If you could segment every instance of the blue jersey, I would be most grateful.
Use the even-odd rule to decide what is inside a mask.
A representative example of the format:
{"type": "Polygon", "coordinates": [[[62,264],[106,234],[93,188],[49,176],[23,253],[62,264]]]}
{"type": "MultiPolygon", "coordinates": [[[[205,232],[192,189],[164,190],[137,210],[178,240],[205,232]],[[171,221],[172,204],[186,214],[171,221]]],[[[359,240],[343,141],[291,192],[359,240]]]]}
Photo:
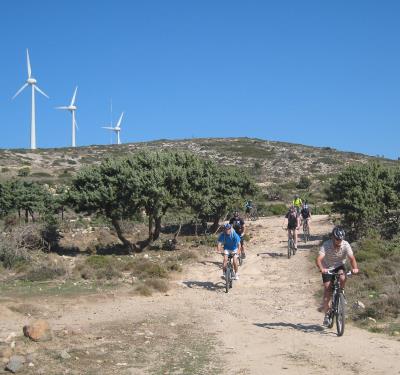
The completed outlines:
{"type": "Polygon", "coordinates": [[[224,249],[232,251],[238,249],[240,242],[240,238],[238,234],[232,228],[230,236],[229,234],[228,236],[225,232],[220,234],[218,238],[218,242],[223,244],[224,245],[224,249]]]}

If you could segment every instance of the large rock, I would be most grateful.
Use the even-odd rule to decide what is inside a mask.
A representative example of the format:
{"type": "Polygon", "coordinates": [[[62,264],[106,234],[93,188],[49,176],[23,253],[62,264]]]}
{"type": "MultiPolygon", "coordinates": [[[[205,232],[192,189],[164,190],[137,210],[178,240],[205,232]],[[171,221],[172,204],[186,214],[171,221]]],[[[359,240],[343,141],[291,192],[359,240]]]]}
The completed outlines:
{"type": "Polygon", "coordinates": [[[31,324],[23,327],[23,331],[24,335],[34,341],[48,341],[52,339],[52,332],[49,325],[47,321],[43,320],[37,320],[31,324]]]}
{"type": "Polygon", "coordinates": [[[5,369],[13,373],[17,373],[20,369],[21,370],[25,362],[25,358],[23,356],[19,356],[16,355],[12,356],[7,364],[5,369]]]}

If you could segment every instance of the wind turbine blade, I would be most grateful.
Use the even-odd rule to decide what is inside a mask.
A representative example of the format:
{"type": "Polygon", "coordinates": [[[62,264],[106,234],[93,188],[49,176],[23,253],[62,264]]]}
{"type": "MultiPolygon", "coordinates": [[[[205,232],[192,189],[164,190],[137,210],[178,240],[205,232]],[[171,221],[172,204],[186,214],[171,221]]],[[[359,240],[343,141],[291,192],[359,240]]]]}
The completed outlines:
{"type": "Polygon", "coordinates": [[[55,109],[66,110],[70,109],[69,108],[68,106],[58,106],[60,107],[55,107],[55,109]]]}
{"type": "Polygon", "coordinates": [[[77,92],[78,87],[76,87],[72,98],[70,106],[74,106],[77,92]]]}
{"type": "Polygon", "coordinates": [[[12,98],[12,100],[20,94],[28,85],[28,83],[25,83],[17,92],[12,98]]]}
{"type": "Polygon", "coordinates": [[[112,127],[102,127],[103,129],[114,130],[116,129],[112,127]]]}
{"type": "Polygon", "coordinates": [[[28,75],[28,79],[31,78],[31,65],[30,63],[29,52],[27,48],[27,65],[28,75]]]}
{"type": "Polygon", "coordinates": [[[120,126],[122,121],[123,115],[124,117],[124,112],[122,112],[119,119],[117,124],[116,127],[116,128],[120,128],[120,126]]]}
{"type": "Polygon", "coordinates": [[[74,120],[74,124],[77,130],[79,130],[78,125],[76,121],[77,120],[74,120]]]}
{"type": "Polygon", "coordinates": [[[38,88],[38,86],[34,85],[35,89],[44,96],[48,98],[49,98],[49,96],[43,92],[43,91],[38,88]]]}

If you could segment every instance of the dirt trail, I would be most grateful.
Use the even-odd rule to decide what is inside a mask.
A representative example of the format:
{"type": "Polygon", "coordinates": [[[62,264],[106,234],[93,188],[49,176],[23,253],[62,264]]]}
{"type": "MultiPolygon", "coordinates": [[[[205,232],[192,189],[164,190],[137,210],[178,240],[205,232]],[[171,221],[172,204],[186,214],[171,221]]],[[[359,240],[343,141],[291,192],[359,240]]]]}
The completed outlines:
{"type": "Polygon", "coordinates": [[[225,294],[222,290],[212,291],[203,289],[218,282],[219,273],[216,266],[214,272],[210,272],[209,265],[198,268],[194,278],[202,281],[203,291],[198,290],[202,295],[197,297],[207,302],[207,312],[213,325],[222,339],[226,348],[233,348],[232,352],[239,354],[232,356],[232,367],[225,373],[250,374],[321,374],[338,372],[338,366],[342,374],[400,374],[400,345],[397,341],[347,325],[344,336],[340,338],[336,336],[335,331],[323,329],[321,325],[323,317],[317,310],[314,294],[321,284],[321,276],[309,261],[310,248],[317,245],[322,235],[329,232],[331,225],[325,216],[313,217],[312,229],[315,240],[306,245],[300,242],[297,254],[288,261],[286,254],[286,233],[281,229],[282,219],[268,218],[249,224],[249,230],[253,233],[254,239],[249,247],[249,256],[240,272],[240,280],[234,286],[232,293],[225,294]],[[227,329],[230,325],[235,329],[227,329]]]}
{"type": "MultiPolygon", "coordinates": [[[[221,256],[215,254],[195,264],[166,296],[162,295],[146,298],[129,296],[125,294],[82,297],[62,304],[49,301],[37,301],[42,307],[48,309],[51,324],[57,330],[67,327],[80,332],[90,332],[95,336],[104,329],[120,324],[124,325],[128,333],[131,323],[156,317],[165,326],[185,325],[185,333],[164,333],[164,337],[175,334],[174,339],[179,340],[179,335],[198,337],[209,335],[213,337],[211,349],[215,355],[207,358],[217,363],[218,370],[196,370],[196,365],[190,370],[174,369],[153,371],[146,364],[138,370],[133,368],[120,374],[174,373],[213,374],[323,374],[339,372],[343,374],[400,374],[400,342],[347,325],[344,336],[340,338],[336,336],[335,331],[323,329],[321,325],[323,316],[317,310],[314,294],[320,286],[320,276],[309,260],[309,252],[331,228],[326,216],[314,216],[312,226],[314,240],[306,244],[300,243],[298,253],[288,261],[286,254],[286,232],[281,229],[282,218],[265,218],[249,224],[248,231],[253,236],[248,248],[248,257],[240,272],[240,280],[235,283],[232,291],[226,295],[220,269],[221,256]]],[[[0,322],[0,340],[12,330],[18,331],[27,318],[1,312],[4,317],[0,322]]],[[[114,373],[103,365],[97,373],[114,373]]],[[[179,351],[183,350],[188,345],[186,341],[179,351]]],[[[169,349],[161,348],[161,353],[169,349]]]]}

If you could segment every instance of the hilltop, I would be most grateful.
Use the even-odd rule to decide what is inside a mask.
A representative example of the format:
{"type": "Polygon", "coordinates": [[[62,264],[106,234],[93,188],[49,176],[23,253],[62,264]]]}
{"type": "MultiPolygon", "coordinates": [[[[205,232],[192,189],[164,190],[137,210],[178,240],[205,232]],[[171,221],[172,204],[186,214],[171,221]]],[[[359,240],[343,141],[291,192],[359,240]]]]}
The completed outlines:
{"type": "Polygon", "coordinates": [[[122,156],[145,148],[159,150],[169,149],[190,151],[200,156],[211,159],[225,165],[232,165],[246,169],[256,180],[260,186],[267,200],[285,200],[297,189],[300,176],[306,176],[312,183],[307,194],[315,200],[321,201],[323,185],[333,176],[346,166],[356,163],[366,163],[373,160],[377,160],[388,165],[399,165],[398,161],[374,157],[352,152],[343,152],[327,147],[314,147],[296,144],[247,138],[202,138],[204,139],[165,140],[117,145],[96,145],[84,147],[29,150],[24,149],[0,150],[1,180],[19,176],[52,184],[60,184],[68,181],[81,167],[98,163],[108,156],[122,156]]]}

